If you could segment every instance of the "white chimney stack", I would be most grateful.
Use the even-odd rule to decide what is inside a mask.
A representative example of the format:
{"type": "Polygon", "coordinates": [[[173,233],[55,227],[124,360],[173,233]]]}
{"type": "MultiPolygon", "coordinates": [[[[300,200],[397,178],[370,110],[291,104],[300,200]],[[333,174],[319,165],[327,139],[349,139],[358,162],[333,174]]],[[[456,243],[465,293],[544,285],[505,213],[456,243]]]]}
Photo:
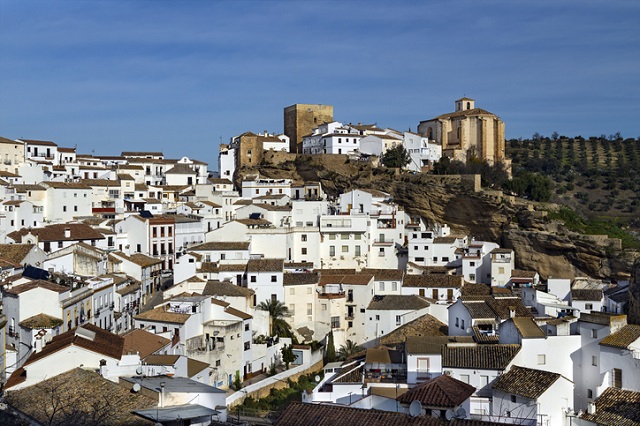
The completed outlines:
{"type": "Polygon", "coordinates": [[[66,238],[70,238],[71,236],[71,229],[69,228],[65,228],[64,233],[64,237],[66,238]]]}

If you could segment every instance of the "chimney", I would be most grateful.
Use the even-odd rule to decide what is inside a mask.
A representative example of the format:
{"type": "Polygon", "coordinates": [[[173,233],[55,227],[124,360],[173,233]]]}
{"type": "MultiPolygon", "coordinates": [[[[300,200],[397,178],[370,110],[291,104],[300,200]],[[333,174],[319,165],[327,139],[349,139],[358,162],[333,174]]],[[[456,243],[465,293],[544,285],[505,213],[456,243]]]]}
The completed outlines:
{"type": "Polygon", "coordinates": [[[165,399],[165,382],[161,382],[160,385],[161,389],[160,396],[160,408],[162,408],[164,407],[165,399]]]}
{"type": "Polygon", "coordinates": [[[64,237],[66,238],[70,238],[71,236],[71,229],[69,228],[65,228],[64,233],[64,237]]]}
{"type": "Polygon", "coordinates": [[[511,318],[515,318],[516,314],[516,310],[515,306],[509,306],[509,317],[511,318]]]}
{"type": "Polygon", "coordinates": [[[587,407],[588,414],[595,415],[596,413],[596,406],[595,402],[591,401],[589,401],[588,404],[588,409],[587,407]]]}

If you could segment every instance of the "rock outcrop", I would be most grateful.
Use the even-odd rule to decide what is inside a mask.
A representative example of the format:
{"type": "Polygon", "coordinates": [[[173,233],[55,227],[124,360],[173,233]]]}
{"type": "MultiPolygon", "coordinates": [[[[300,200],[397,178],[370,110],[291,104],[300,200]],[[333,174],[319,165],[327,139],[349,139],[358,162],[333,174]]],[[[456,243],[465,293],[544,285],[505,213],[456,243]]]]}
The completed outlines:
{"type": "Polygon", "coordinates": [[[238,171],[235,182],[240,183],[242,176],[258,172],[264,177],[319,181],[330,197],[353,188],[368,188],[381,190],[391,194],[395,202],[402,206],[412,215],[421,217],[429,223],[447,223],[454,233],[471,235],[478,240],[494,241],[514,250],[518,269],[537,270],[542,278],[580,275],[603,278],[628,278],[638,253],[619,250],[585,236],[569,232],[559,223],[547,220],[543,212],[532,212],[527,204],[509,203],[481,191],[474,191],[473,185],[458,177],[403,173],[389,169],[378,169],[371,167],[370,163],[351,160],[346,156],[335,155],[301,156],[270,156],[266,155],[260,168],[243,168],[238,171]]]}

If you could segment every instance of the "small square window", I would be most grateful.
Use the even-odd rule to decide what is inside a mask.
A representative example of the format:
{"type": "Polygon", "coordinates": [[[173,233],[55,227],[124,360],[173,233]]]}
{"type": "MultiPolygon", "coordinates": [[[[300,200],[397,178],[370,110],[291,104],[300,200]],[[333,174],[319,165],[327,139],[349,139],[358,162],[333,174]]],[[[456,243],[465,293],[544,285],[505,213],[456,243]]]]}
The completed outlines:
{"type": "Polygon", "coordinates": [[[257,277],[255,275],[250,277],[250,282],[255,283],[257,281],[257,277]]]}

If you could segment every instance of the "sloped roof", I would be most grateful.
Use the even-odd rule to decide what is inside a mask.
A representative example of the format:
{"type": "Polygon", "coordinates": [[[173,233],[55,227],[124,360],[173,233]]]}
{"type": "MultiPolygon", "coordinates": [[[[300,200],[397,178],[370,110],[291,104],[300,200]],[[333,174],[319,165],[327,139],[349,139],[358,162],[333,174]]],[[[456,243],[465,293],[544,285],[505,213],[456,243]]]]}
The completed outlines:
{"type": "Polygon", "coordinates": [[[37,384],[7,393],[6,397],[7,401],[11,406],[35,420],[40,424],[66,424],[65,417],[66,413],[73,412],[87,424],[94,422],[96,418],[107,415],[109,420],[107,424],[115,426],[132,425],[130,426],[152,425],[154,423],[132,414],[132,410],[155,407],[158,402],[157,398],[151,398],[140,392],[134,393],[129,389],[111,381],[103,378],[97,373],[79,368],[75,368],[69,371],[47,379],[37,384]],[[47,415],[54,412],[53,404],[57,405],[58,412],[51,418],[47,415]],[[51,389],[55,389],[55,398],[52,398],[51,389]]]}
{"type": "Polygon", "coordinates": [[[400,343],[405,341],[410,336],[446,336],[448,333],[448,326],[430,314],[426,314],[397,328],[393,331],[380,338],[380,343],[385,344],[400,343]]]}
{"type": "Polygon", "coordinates": [[[300,402],[291,402],[275,422],[275,426],[296,426],[300,425],[319,426],[333,426],[338,425],[363,426],[442,426],[441,420],[430,416],[411,417],[407,414],[371,409],[363,409],[344,406],[321,404],[308,404],[300,402]]]}
{"type": "Polygon", "coordinates": [[[19,323],[20,326],[31,329],[49,329],[63,324],[63,320],[43,313],[40,313],[24,320],[19,323]]]}
{"type": "Polygon", "coordinates": [[[473,343],[473,337],[469,336],[407,336],[406,338],[405,347],[408,354],[435,354],[440,355],[444,346],[451,343],[473,343]]]}
{"type": "Polygon", "coordinates": [[[69,290],[69,288],[49,281],[43,280],[34,280],[25,283],[13,286],[4,291],[8,294],[17,295],[36,288],[42,288],[58,293],[62,293],[69,290]]]}
{"type": "Polygon", "coordinates": [[[250,259],[247,263],[247,272],[283,272],[284,259],[250,259]]]}
{"type": "Polygon", "coordinates": [[[594,414],[584,413],[580,418],[594,423],[599,425],[610,426],[636,426],[640,425],[640,392],[609,387],[595,400],[596,409],[594,414]]]}
{"type": "Polygon", "coordinates": [[[459,276],[444,274],[428,274],[426,275],[405,275],[403,283],[403,287],[424,287],[447,288],[461,288],[464,284],[464,276],[459,276]]]}
{"type": "Polygon", "coordinates": [[[165,310],[165,306],[160,306],[158,307],[140,314],[134,317],[134,319],[142,321],[162,322],[179,324],[183,324],[190,318],[190,314],[185,314],[173,312],[165,310]]]}
{"type": "Polygon", "coordinates": [[[368,275],[374,275],[374,280],[381,281],[402,281],[404,275],[404,271],[396,269],[383,269],[367,268],[363,268],[360,273],[368,275]]]}
{"type": "Polygon", "coordinates": [[[210,251],[233,250],[248,250],[249,248],[250,242],[240,241],[235,242],[208,242],[196,245],[189,247],[189,250],[196,251],[205,251],[212,250],[210,251]]]}
{"type": "Polygon", "coordinates": [[[285,273],[283,276],[283,285],[287,286],[294,285],[317,284],[319,283],[319,277],[317,273],[285,273]]]}
{"type": "Polygon", "coordinates": [[[33,244],[0,244],[0,258],[10,261],[16,264],[23,264],[25,258],[31,251],[36,246],[33,244]]]}
{"type": "Polygon", "coordinates": [[[122,350],[124,343],[124,339],[117,335],[109,332],[101,328],[89,323],[61,334],[53,337],[51,341],[45,345],[41,351],[36,353],[32,353],[24,364],[26,366],[36,361],[44,358],[56,352],[72,345],[116,359],[120,359],[122,355],[122,350]],[[87,332],[78,329],[83,329],[88,331],[90,335],[94,336],[92,340],[83,335],[87,332]]]}
{"type": "Polygon", "coordinates": [[[634,342],[640,338],[640,325],[632,324],[627,324],[615,332],[604,338],[600,343],[600,345],[614,347],[622,349],[626,349],[634,342]]]}
{"type": "Polygon", "coordinates": [[[203,290],[202,294],[208,296],[220,296],[243,297],[249,297],[255,294],[254,290],[244,287],[239,286],[228,281],[208,280],[203,290]]]}
{"type": "Polygon", "coordinates": [[[416,295],[386,295],[382,296],[375,296],[370,303],[367,309],[370,310],[417,310],[429,307],[430,303],[423,297],[416,295]]]}
{"type": "Polygon", "coordinates": [[[521,345],[509,344],[493,344],[489,345],[463,346],[448,345],[442,348],[442,367],[460,368],[479,369],[504,370],[514,358],[521,349],[521,345]]]}
{"type": "Polygon", "coordinates": [[[85,224],[79,223],[67,223],[65,224],[56,224],[47,226],[40,228],[33,228],[29,229],[25,228],[12,232],[6,236],[16,241],[21,241],[22,237],[30,233],[37,236],[40,242],[88,240],[100,240],[105,239],[104,235],[85,224]],[[70,234],[69,238],[65,236],[65,230],[69,229],[70,234]]]}
{"type": "Polygon", "coordinates": [[[498,377],[493,384],[493,389],[531,399],[536,399],[548,390],[561,376],[560,374],[542,370],[533,369],[517,366],[513,366],[508,372],[498,377]]]}
{"type": "Polygon", "coordinates": [[[603,297],[603,293],[601,289],[575,289],[571,290],[571,300],[582,301],[600,301],[603,297]]]}
{"type": "Polygon", "coordinates": [[[458,407],[465,401],[475,392],[476,388],[459,380],[446,375],[442,375],[420,384],[397,398],[400,403],[410,404],[415,400],[420,401],[423,406],[430,407],[448,409],[458,407]]]}
{"type": "Polygon", "coordinates": [[[545,333],[536,323],[533,318],[525,317],[515,317],[510,319],[506,321],[512,321],[516,327],[518,331],[523,338],[542,338],[547,337],[545,333]]]}
{"type": "Polygon", "coordinates": [[[161,349],[170,343],[171,341],[166,338],[147,331],[143,329],[137,328],[138,329],[133,329],[122,335],[124,341],[122,355],[138,352],[141,359],[143,359],[161,349]]]}

